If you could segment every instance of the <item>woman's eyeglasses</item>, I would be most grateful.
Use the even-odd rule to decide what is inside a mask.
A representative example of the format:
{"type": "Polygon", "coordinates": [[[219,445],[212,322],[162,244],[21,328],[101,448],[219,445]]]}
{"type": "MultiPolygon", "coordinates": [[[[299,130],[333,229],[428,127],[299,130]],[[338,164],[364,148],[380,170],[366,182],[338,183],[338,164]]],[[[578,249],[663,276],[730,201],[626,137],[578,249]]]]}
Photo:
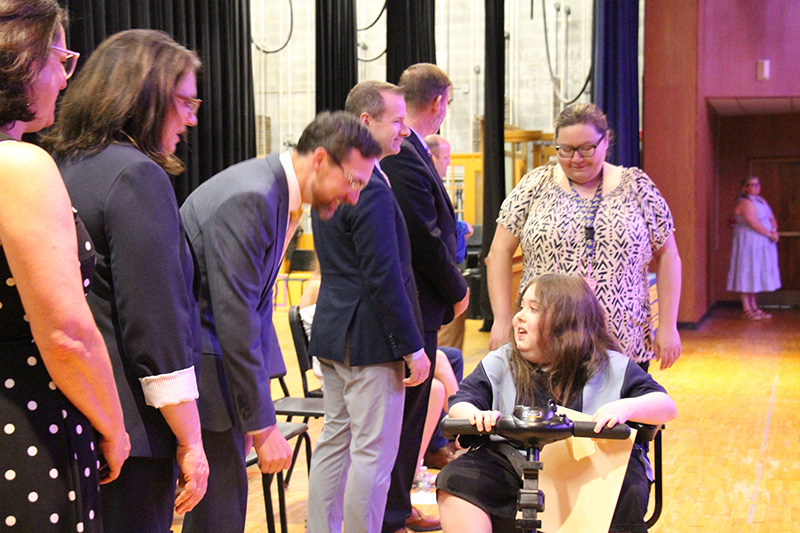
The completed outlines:
{"type": "Polygon", "coordinates": [[[72,51],[55,45],[51,45],[51,48],[61,53],[65,54],[65,58],[61,61],[67,80],[74,74],[80,54],[77,52],[72,51]]]}
{"type": "Polygon", "coordinates": [[[605,135],[605,132],[596,143],[592,145],[586,145],[579,147],[574,147],[567,145],[557,145],[556,150],[559,156],[567,159],[571,159],[576,151],[584,158],[592,157],[595,153],[597,147],[602,141],[605,135]]]}
{"type": "Polygon", "coordinates": [[[191,97],[179,94],[176,94],[176,98],[178,98],[185,106],[187,110],[191,112],[192,115],[196,115],[202,103],[201,99],[191,97]]]}

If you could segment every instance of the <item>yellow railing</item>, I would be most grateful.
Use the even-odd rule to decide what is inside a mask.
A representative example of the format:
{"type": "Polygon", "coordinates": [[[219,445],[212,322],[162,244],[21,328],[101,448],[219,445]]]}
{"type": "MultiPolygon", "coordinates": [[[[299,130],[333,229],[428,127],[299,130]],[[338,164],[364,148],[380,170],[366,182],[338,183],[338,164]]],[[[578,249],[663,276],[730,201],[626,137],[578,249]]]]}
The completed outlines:
{"type": "MultiPolygon", "coordinates": [[[[451,163],[444,181],[453,203],[458,218],[473,224],[482,222],[483,159],[481,153],[461,153],[451,155],[451,163]]],[[[555,148],[553,144],[553,133],[544,133],[540,131],[515,129],[509,126],[505,132],[505,151],[507,175],[510,179],[507,185],[511,187],[515,186],[526,172],[549,162],[555,155],[555,148]]]]}
{"type": "Polygon", "coordinates": [[[483,161],[480,153],[451,154],[451,164],[444,179],[445,187],[449,193],[455,209],[457,218],[473,224],[481,223],[483,214],[482,203],[478,201],[482,196],[482,183],[483,161]]]}

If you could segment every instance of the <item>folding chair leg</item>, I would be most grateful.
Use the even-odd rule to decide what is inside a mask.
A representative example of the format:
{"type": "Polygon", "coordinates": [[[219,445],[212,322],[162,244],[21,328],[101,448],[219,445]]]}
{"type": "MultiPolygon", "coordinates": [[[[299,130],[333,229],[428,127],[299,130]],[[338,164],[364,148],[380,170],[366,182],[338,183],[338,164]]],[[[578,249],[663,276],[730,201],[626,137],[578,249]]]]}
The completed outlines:
{"type": "MultiPolygon", "coordinates": [[[[305,440],[306,444],[308,468],[307,472],[310,472],[310,467],[311,441],[307,432],[298,437],[293,453],[292,460],[290,467],[287,471],[285,478],[285,487],[288,487],[296,460],[298,456],[301,445],[301,439],[305,440]]],[[[309,417],[304,417],[303,423],[308,424],[309,417]]],[[[291,416],[287,416],[287,422],[291,422],[291,416]]]]}
{"type": "Polygon", "coordinates": [[[303,442],[299,436],[294,445],[294,450],[292,453],[292,463],[286,471],[286,477],[284,478],[283,487],[285,488],[289,486],[289,480],[292,479],[292,470],[294,470],[294,463],[297,459],[297,457],[300,453],[300,446],[303,442]]]}
{"type": "Polygon", "coordinates": [[[287,488],[290,481],[294,466],[300,450],[303,441],[302,436],[298,436],[293,452],[291,464],[285,475],[284,487],[287,488]]]}
{"type": "MultiPolygon", "coordinates": [[[[262,474],[262,486],[264,493],[265,510],[266,514],[268,531],[270,533],[276,533],[274,511],[272,504],[271,491],[271,483],[276,474],[262,474]]],[[[285,497],[283,472],[277,472],[277,485],[279,509],[279,517],[282,533],[288,533],[288,522],[285,497]]]]}
{"type": "Polygon", "coordinates": [[[663,483],[662,460],[662,431],[658,431],[653,441],[654,455],[654,479],[655,497],[654,508],[651,517],[645,521],[645,525],[649,530],[656,523],[659,518],[662,511],[663,501],[663,483]]]}
{"type": "Polygon", "coordinates": [[[274,510],[273,510],[271,494],[271,484],[274,474],[262,474],[262,487],[264,495],[265,511],[268,530],[269,533],[276,533],[275,526],[274,510]]]}
{"type": "Polygon", "coordinates": [[[288,523],[286,507],[283,472],[278,472],[277,475],[278,495],[279,503],[279,513],[282,533],[288,533],[288,523]]]}
{"type": "Polygon", "coordinates": [[[295,466],[297,457],[299,456],[299,452],[302,444],[305,442],[307,463],[307,471],[310,472],[311,458],[311,441],[307,432],[298,436],[298,438],[293,453],[292,461],[290,467],[287,471],[285,477],[284,487],[288,488],[292,473],[295,466]]]}
{"type": "Polygon", "coordinates": [[[306,433],[302,436],[306,443],[306,451],[307,467],[307,471],[310,477],[311,459],[312,454],[310,436],[306,433]]]}

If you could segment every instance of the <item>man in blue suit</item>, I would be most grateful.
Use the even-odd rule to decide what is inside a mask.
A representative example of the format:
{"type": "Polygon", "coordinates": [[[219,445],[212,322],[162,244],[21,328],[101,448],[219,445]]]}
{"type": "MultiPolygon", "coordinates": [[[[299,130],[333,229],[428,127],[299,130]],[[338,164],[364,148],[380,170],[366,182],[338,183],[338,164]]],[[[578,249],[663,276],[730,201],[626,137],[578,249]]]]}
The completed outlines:
{"type": "Polygon", "coordinates": [[[210,468],[207,496],[184,518],[183,531],[229,532],[244,531],[248,487],[245,463],[247,442],[251,437],[261,471],[269,474],[290,467],[292,450],[277,428],[270,390],[270,378],[286,373],[272,320],[272,289],[288,242],[302,213],[302,203],[308,203],[324,219],[330,218],[340,204],[356,204],[360,190],[368,180],[380,148],[366,127],[348,113],[321,113],[305,128],[294,150],[237,163],[203,183],[188,197],[180,212],[197,259],[202,281],[200,301],[203,353],[199,376],[199,409],[204,444],[210,468]]]}
{"type": "MultiPolygon", "coordinates": [[[[309,533],[348,532],[376,532],[381,526],[390,473],[398,448],[404,401],[404,387],[414,387],[428,378],[430,363],[423,350],[422,321],[411,263],[411,250],[403,216],[378,163],[375,167],[357,205],[341,207],[328,222],[313,215],[313,233],[321,270],[321,285],[312,327],[309,352],[320,359],[325,386],[325,424],[314,451],[309,482],[308,527],[309,533]],[[410,375],[404,379],[404,362],[409,367],[410,375]]],[[[405,104],[400,88],[384,82],[368,81],[357,84],[348,95],[346,109],[366,124],[381,146],[381,157],[398,152],[403,138],[410,133],[405,124],[405,104]]]]}
{"type": "MultiPolygon", "coordinates": [[[[453,207],[423,137],[437,132],[445,117],[452,84],[443,70],[433,64],[421,63],[409,67],[400,77],[399,86],[403,89],[408,113],[407,121],[412,133],[403,141],[399,154],[385,158],[382,162],[406,221],[412,249],[412,260],[424,325],[425,351],[431,361],[431,377],[435,366],[438,331],[443,323],[447,323],[466,310],[470,298],[467,284],[456,262],[456,225],[453,207]]],[[[410,492],[416,468],[430,392],[431,378],[417,388],[407,389],[400,449],[394,466],[383,525],[383,532],[403,531],[405,527],[417,531],[439,530],[439,521],[424,516],[411,507],[410,492]]]]}

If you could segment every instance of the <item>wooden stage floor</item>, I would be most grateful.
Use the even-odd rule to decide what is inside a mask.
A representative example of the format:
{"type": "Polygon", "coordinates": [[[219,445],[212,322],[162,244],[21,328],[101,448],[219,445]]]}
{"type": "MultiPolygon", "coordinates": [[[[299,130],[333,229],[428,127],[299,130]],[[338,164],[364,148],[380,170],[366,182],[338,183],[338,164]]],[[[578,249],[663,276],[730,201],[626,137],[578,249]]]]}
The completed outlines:
{"type": "MultiPolygon", "coordinates": [[[[664,434],[664,510],[652,532],[679,532],[795,532],[800,530],[800,336],[800,310],[776,310],[771,321],[747,321],[740,318],[740,309],[719,308],[712,311],[695,331],[681,331],[683,354],[674,367],[665,371],[651,367],[652,374],[666,388],[678,405],[678,418],[670,424],[664,434]]],[[[307,474],[304,461],[298,460],[287,494],[290,533],[304,532],[307,492],[307,474]]],[[[246,532],[267,532],[260,474],[251,467],[246,532]]],[[[289,385],[293,395],[302,393],[285,311],[278,309],[274,317],[288,369],[289,385]]],[[[471,371],[486,352],[488,333],[478,332],[481,322],[468,320],[465,347],[465,373],[471,371]]],[[[322,423],[312,421],[312,442],[318,436],[322,423]]],[[[181,518],[176,516],[173,531],[181,531],[181,518]]],[[[423,507],[425,512],[436,513],[436,505],[423,507]]],[[[273,499],[277,511],[277,498],[273,489],[273,499]]]]}

